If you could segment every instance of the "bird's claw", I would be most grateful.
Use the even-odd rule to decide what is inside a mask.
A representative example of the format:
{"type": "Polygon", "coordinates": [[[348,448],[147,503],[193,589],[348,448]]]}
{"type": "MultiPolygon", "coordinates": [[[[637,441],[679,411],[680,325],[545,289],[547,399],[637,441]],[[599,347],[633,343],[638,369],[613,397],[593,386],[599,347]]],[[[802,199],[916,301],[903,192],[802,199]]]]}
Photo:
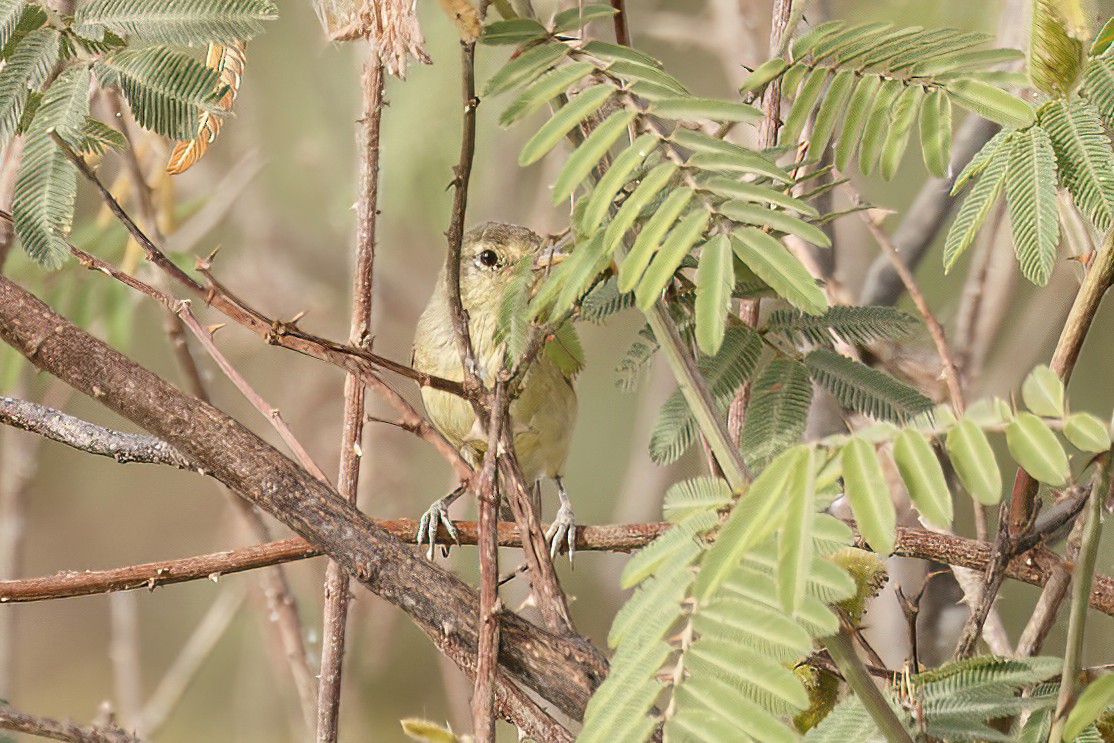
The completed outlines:
{"type": "MultiPolygon", "coordinates": [[[[416,537],[416,543],[419,548],[424,541],[428,540],[427,560],[433,561],[439,527],[443,525],[450,536],[459,547],[461,543],[458,532],[449,516],[446,498],[434,502],[422,516],[419,522],[416,537]]],[[[449,553],[449,548],[446,544],[442,549],[443,556],[447,557],[449,553]]]]}
{"type": "Polygon", "coordinates": [[[575,517],[572,508],[566,503],[562,503],[553,521],[544,535],[550,546],[551,559],[556,557],[561,550],[563,546],[567,547],[567,553],[571,564],[575,553],[576,529],[575,517]]]}

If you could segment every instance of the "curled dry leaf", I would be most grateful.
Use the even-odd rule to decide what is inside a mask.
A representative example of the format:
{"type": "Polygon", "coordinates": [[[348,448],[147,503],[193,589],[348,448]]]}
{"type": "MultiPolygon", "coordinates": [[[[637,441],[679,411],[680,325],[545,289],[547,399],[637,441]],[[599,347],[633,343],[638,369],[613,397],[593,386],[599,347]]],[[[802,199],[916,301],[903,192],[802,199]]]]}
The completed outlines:
{"type": "MultiPolygon", "coordinates": [[[[231,111],[240,86],[246,61],[246,44],[241,40],[228,45],[210,44],[205,65],[217,71],[223,92],[218,104],[222,113],[231,111]]],[[[223,115],[206,111],[200,117],[197,136],[190,140],[177,142],[170,156],[166,169],[169,174],[176,175],[185,171],[200,159],[219,132],[223,122],[223,115]]]]}

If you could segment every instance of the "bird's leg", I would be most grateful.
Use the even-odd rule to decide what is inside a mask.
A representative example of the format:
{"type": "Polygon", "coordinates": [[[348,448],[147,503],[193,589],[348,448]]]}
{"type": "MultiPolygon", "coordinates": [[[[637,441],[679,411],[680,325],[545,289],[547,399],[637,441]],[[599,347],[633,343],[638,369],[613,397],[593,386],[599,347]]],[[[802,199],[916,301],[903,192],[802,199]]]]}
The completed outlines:
{"type": "MultiPolygon", "coordinates": [[[[446,496],[434,502],[423,515],[420,520],[416,536],[416,543],[419,548],[424,540],[428,539],[427,559],[433,561],[438,529],[442,524],[459,547],[461,543],[458,532],[449,517],[448,508],[464,493],[466,486],[462,484],[446,496]]],[[[442,546],[442,553],[446,558],[449,553],[449,546],[442,546]]]]}
{"type": "Polygon", "coordinates": [[[553,478],[557,486],[560,505],[556,515],[545,535],[550,544],[551,557],[556,557],[562,546],[562,542],[566,542],[570,564],[575,554],[576,528],[575,519],[570,500],[560,475],[553,478]]]}

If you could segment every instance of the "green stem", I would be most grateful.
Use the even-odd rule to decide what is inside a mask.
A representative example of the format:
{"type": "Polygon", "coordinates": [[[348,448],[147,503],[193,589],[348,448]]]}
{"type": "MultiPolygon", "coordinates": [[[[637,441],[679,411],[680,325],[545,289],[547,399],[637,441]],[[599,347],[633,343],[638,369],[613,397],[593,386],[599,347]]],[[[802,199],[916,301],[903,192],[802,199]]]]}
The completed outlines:
{"type": "Polygon", "coordinates": [[[1050,732],[1049,743],[1061,743],[1070,707],[1074,699],[1075,685],[1081,669],[1085,624],[1101,533],[1102,519],[1102,504],[1111,488],[1111,458],[1101,464],[1101,469],[1089,497],[1085,522],[1080,545],[1080,553],[1075,565],[1071,591],[1071,608],[1064,661],[1055,717],[1050,732]]]}
{"type": "Polygon", "coordinates": [[[716,459],[730,487],[737,492],[741,491],[751,479],[738,449],[732,445],[725,422],[719,414],[709,390],[692,357],[688,352],[663,300],[659,300],[645,316],[669,363],[675,379],[716,459]]]}
{"type": "Polygon", "coordinates": [[[824,644],[847,683],[859,699],[883,736],[890,743],[913,743],[913,739],[906,728],[873,681],[854,650],[849,630],[845,627],[837,634],[825,639],[824,644]]]}

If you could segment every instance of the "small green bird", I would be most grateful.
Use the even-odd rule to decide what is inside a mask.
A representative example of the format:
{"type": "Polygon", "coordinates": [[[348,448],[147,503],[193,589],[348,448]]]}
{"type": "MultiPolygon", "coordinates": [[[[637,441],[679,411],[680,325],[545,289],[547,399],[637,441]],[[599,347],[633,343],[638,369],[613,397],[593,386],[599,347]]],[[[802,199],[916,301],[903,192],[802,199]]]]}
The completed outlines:
{"type": "MultiPolygon", "coordinates": [[[[544,476],[555,480],[560,500],[560,508],[546,535],[554,555],[566,539],[571,559],[575,538],[573,510],[561,478],[577,413],[577,398],[573,382],[580,365],[580,350],[570,325],[566,325],[538,356],[528,371],[517,399],[510,406],[515,451],[527,482],[539,482],[544,476]]],[[[467,313],[472,346],[483,384],[493,386],[504,352],[496,330],[504,297],[515,282],[515,268],[530,255],[536,277],[557,263],[564,255],[542,250],[543,240],[528,228],[491,221],[471,229],[463,238],[460,280],[462,304],[467,313]]],[[[433,294],[416,327],[412,362],[415,369],[455,381],[464,380],[451,317],[446,266],[441,269],[433,294]]],[[[487,445],[487,434],[482,430],[468,401],[446,392],[424,387],[421,395],[431,422],[474,466],[480,462],[487,445]]],[[[428,537],[430,559],[439,523],[457,538],[446,508],[461,494],[459,490],[433,504],[420,521],[417,539],[419,544],[428,537]]]]}

